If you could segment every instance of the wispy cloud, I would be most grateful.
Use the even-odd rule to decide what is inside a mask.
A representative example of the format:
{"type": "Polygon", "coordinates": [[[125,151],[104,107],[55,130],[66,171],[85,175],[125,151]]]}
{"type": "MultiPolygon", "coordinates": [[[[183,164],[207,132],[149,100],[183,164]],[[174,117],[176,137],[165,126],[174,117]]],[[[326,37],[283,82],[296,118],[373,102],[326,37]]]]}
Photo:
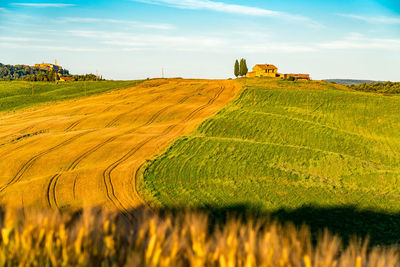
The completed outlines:
{"type": "Polygon", "coordinates": [[[100,44],[117,50],[126,51],[152,50],[187,51],[193,51],[222,52],[227,51],[228,46],[230,51],[238,51],[248,53],[255,53],[280,52],[284,53],[305,52],[309,52],[318,49],[309,45],[289,42],[284,43],[271,40],[268,36],[264,36],[261,41],[254,44],[249,44],[248,39],[241,41],[236,38],[229,38],[206,36],[181,35],[179,36],[159,34],[133,34],[122,32],[92,31],[73,30],[69,31],[73,36],[90,39],[100,44]]]}
{"type": "Polygon", "coordinates": [[[75,6],[74,4],[56,3],[12,3],[12,5],[19,6],[31,7],[42,8],[57,8],[70,7],[75,6]]]}
{"type": "Polygon", "coordinates": [[[269,44],[265,45],[256,45],[248,44],[240,46],[240,51],[243,51],[247,53],[261,53],[276,52],[287,53],[308,52],[315,51],[316,49],[310,45],[293,43],[270,42],[269,44]]]}
{"type": "Polygon", "coordinates": [[[217,2],[206,0],[145,0],[137,0],[138,2],[142,2],[152,4],[162,5],[166,5],[177,8],[186,9],[199,10],[203,9],[216,11],[220,12],[237,14],[255,16],[277,16],[281,15],[281,12],[265,9],[254,7],[233,4],[229,4],[222,2],[217,2]]]}
{"type": "Polygon", "coordinates": [[[3,12],[8,11],[4,8],[1,8],[0,6],[0,12],[3,12]]]}
{"type": "Polygon", "coordinates": [[[346,38],[342,40],[338,40],[319,44],[320,48],[337,49],[374,49],[394,51],[400,51],[400,39],[386,38],[374,38],[366,37],[360,34],[351,34],[346,38]]]}
{"type": "Polygon", "coordinates": [[[30,42],[34,41],[35,42],[50,41],[50,39],[35,38],[25,37],[16,37],[4,36],[0,36],[0,41],[4,41],[21,42],[30,42]]]}
{"type": "Polygon", "coordinates": [[[58,21],[64,22],[83,23],[103,23],[120,24],[132,26],[137,27],[141,27],[149,29],[170,30],[176,28],[172,25],[168,24],[156,24],[148,23],[137,21],[133,21],[114,19],[91,18],[90,18],[74,17],[65,17],[58,21]]]}
{"type": "Polygon", "coordinates": [[[83,47],[69,46],[46,45],[33,45],[29,43],[25,43],[5,42],[0,42],[0,47],[8,48],[13,49],[28,49],[32,50],[51,51],[57,51],[78,52],[100,52],[111,51],[110,49],[104,48],[83,47]]]}
{"type": "Polygon", "coordinates": [[[164,50],[195,51],[208,50],[206,51],[221,49],[227,45],[224,39],[204,36],[177,36],[158,34],[134,34],[123,32],[88,31],[76,30],[69,31],[73,36],[93,39],[103,45],[112,46],[112,47],[126,51],[137,50],[164,50]]]}
{"type": "Polygon", "coordinates": [[[132,1],[139,2],[156,5],[162,5],[181,9],[200,10],[209,10],[219,12],[241,15],[264,17],[272,17],[290,20],[299,21],[310,25],[316,27],[322,27],[321,24],[309,18],[304,16],[277,11],[261,8],[243,5],[231,4],[226,3],[207,0],[130,0],[132,1]]]}
{"type": "Polygon", "coordinates": [[[370,23],[374,23],[391,24],[400,24],[400,16],[395,17],[379,16],[367,16],[351,14],[336,14],[339,16],[355,19],[363,21],[370,23]]]}

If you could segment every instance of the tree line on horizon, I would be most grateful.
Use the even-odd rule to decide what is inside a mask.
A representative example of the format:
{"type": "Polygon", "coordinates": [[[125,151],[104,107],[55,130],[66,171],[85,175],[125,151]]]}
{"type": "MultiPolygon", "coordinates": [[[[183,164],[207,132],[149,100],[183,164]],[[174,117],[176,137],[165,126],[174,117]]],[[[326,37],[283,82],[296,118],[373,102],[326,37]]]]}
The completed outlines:
{"type": "Polygon", "coordinates": [[[234,73],[235,77],[244,76],[248,73],[248,69],[246,59],[242,58],[240,61],[240,64],[238,60],[235,61],[234,69],[234,73]]]}
{"type": "Polygon", "coordinates": [[[0,80],[11,81],[15,80],[32,81],[48,81],[53,82],[59,80],[59,74],[65,77],[72,77],[76,81],[91,81],[102,80],[104,79],[93,74],[77,75],[71,75],[68,70],[64,69],[58,70],[47,70],[25,65],[7,65],[0,63],[0,80]]]}
{"type": "Polygon", "coordinates": [[[363,83],[358,85],[354,85],[354,84],[347,86],[353,89],[358,91],[373,92],[389,94],[400,94],[400,82],[392,82],[388,81],[386,82],[379,82],[363,83]]]}

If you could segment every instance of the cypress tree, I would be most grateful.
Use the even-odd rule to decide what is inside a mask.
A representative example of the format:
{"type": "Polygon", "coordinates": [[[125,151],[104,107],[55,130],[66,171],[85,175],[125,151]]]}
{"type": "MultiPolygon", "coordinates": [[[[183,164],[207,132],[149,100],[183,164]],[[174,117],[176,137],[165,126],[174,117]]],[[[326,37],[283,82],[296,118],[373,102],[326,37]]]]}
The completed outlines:
{"type": "Polygon", "coordinates": [[[248,69],[246,59],[243,59],[243,76],[246,76],[247,72],[248,74],[248,69]]]}
{"type": "Polygon", "coordinates": [[[244,64],[243,57],[240,61],[240,72],[239,70],[240,76],[243,76],[243,66],[244,68],[243,62],[244,64]]]}
{"type": "Polygon", "coordinates": [[[240,61],[240,76],[245,76],[248,72],[247,64],[245,59],[243,57],[240,61]]]}
{"type": "Polygon", "coordinates": [[[234,67],[234,74],[237,78],[240,74],[239,63],[237,59],[236,59],[234,67]]]}

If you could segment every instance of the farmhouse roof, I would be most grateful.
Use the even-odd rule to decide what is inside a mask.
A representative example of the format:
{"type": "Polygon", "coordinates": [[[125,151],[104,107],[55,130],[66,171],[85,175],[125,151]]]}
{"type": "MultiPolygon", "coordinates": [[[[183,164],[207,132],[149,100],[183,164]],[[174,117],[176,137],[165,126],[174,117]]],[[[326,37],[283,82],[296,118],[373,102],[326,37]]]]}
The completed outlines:
{"type": "Polygon", "coordinates": [[[277,69],[277,67],[271,64],[257,64],[256,66],[264,70],[269,69],[277,69]]]}

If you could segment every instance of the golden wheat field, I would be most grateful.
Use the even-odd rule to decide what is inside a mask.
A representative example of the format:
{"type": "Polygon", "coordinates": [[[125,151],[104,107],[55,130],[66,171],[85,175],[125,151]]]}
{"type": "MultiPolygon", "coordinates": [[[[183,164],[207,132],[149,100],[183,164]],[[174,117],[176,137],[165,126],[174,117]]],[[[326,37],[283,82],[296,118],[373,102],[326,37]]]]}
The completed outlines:
{"type": "Polygon", "coordinates": [[[56,209],[85,207],[97,205],[124,210],[143,204],[137,194],[135,187],[135,177],[139,168],[144,162],[159,153],[178,136],[190,133],[203,121],[225,106],[237,93],[240,87],[235,81],[164,79],[145,81],[137,86],[118,90],[99,95],[49,104],[45,104],[15,112],[0,112],[0,192],[1,202],[8,205],[43,208],[48,207],[56,209]]]}

